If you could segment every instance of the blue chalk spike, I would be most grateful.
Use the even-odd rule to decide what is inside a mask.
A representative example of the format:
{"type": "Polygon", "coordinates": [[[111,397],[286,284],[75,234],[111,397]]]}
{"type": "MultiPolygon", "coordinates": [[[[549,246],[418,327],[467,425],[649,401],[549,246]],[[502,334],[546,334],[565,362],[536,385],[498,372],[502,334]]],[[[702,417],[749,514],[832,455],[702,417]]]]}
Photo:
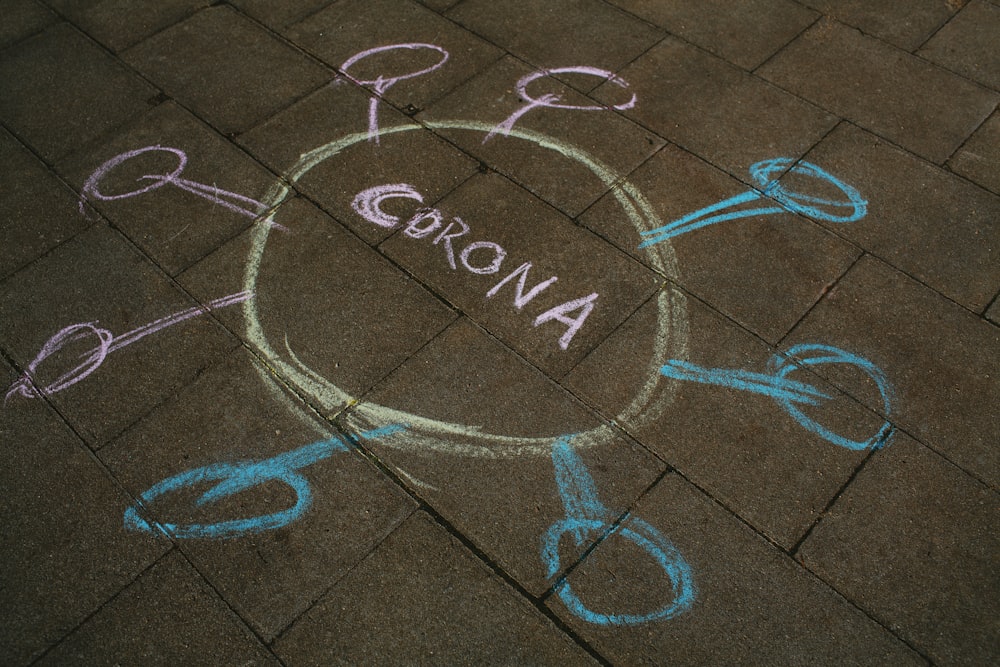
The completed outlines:
{"type": "Polygon", "coordinates": [[[625,523],[617,528],[615,533],[631,541],[645,551],[659,564],[670,581],[673,589],[673,598],[665,605],[654,611],[643,614],[598,613],[588,608],[579,598],[565,579],[556,586],[556,593],[570,611],[585,621],[598,625],[633,626],[655,621],[667,620],[687,611],[693,605],[697,593],[691,568],[677,549],[654,527],[638,518],[629,518],[625,523]]]}
{"type": "Polygon", "coordinates": [[[803,344],[791,347],[785,355],[776,354],[768,362],[769,373],[759,373],[736,369],[710,369],[680,360],[669,360],[660,370],[661,374],[672,379],[709,384],[764,395],[773,399],[801,426],[835,445],[853,450],[875,449],[887,445],[893,429],[889,420],[892,396],[892,389],[883,371],[866,359],[831,346],[816,344],[803,344]],[[798,356],[800,364],[807,367],[828,364],[854,365],[874,381],[881,395],[883,412],[886,420],[872,437],[862,441],[855,441],[833,432],[806,415],[798,406],[817,406],[832,397],[809,384],[788,379],[787,375],[799,368],[790,358],[798,356]]]}
{"type": "MultiPolygon", "coordinates": [[[[273,481],[284,483],[295,492],[296,502],[292,507],[270,514],[209,524],[193,524],[181,525],[173,523],[149,521],[141,517],[136,506],[129,507],[123,516],[126,529],[148,532],[159,531],[176,538],[226,538],[268,531],[288,525],[303,515],[312,504],[312,491],[308,480],[296,471],[349,449],[341,438],[333,437],[327,440],[316,442],[262,461],[212,464],[183,472],[161,481],[139,496],[139,506],[147,506],[163,495],[210,482],[218,482],[199,497],[195,504],[199,507],[273,481]]],[[[384,437],[406,430],[405,425],[391,425],[361,433],[358,437],[366,440],[384,437]]]]}
{"type": "Polygon", "coordinates": [[[758,373],[735,369],[709,369],[678,360],[672,360],[661,368],[661,374],[671,378],[721,386],[764,395],[772,398],[786,400],[811,405],[819,405],[820,399],[827,399],[831,397],[809,384],[786,379],[772,374],[758,373]]]}
{"type": "Polygon", "coordinates": [[[797,163],[792,158],[773,158],[755,163],[749,169],[750,175],[761,187],[760,191],[751,190],[700,209],[662,226],[641,233],[652,238],[643,241],[637,248],[644,248],[704,227],[726,221],[779,213],[787,211],[830,222],[844,223],[857,221],[867,215],[867,203],[856,190],[814,164],[802,161],[797,163]],[[796,192],[787,189],[771,176],[786,170],[790,173],[803,174],[831,183],[846,196],[846,200],[833,200],[796,192]],[[765,197],[769,198],[779,205],[735,211],[730,210],[736,207],[765,197]],[[850,208],[850,213],[846,215],[834,215],[818,207],[850,208]],[[729,213],[718,213],[729,209],[729,213]]]}
{"type": "Polygon", "coordinates": [[[567,533],[573,534],[579,546],[587,533],[601,535],[609,531],[633,542],[649,554],[663,569],[674,591],[672,599],[658,610],[645,614],[604,614],[592,611],[582,602],[565,580],[559,581],[554,589],[570,611],[586,621],[594,624],[627,626],[668,619],[689,609],[695,598],[696,593],[690,568],[678,550],[651,525],[637,518],[630,517],[616,526],[609,510],[600,502],[594,481],[582,460],[571,445],[571,436],[563,436],[553,444],[552,455],[556,480],[566,513],[566,518],[553,522],[542,538],[541,557],[549,579],[555,577],[561,569],[559,550],[560,538],[567,533]]]}

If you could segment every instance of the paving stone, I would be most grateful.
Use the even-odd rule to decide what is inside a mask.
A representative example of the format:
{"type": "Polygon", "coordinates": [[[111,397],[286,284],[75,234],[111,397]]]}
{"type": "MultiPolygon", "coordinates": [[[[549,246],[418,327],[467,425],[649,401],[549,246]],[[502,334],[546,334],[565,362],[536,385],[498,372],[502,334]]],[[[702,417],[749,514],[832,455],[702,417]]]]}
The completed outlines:
{"type": "Polygon", "coordinates": [[[541,4],[520,3],[515,0],[465,0],[446,14],[451,18],[513,54],[539,67],[589,66],[616,71],[650,48],[664,36],[662,31],[597,0],[554,0],[541,4]]]}
{"type": "MultiPolygon", "coordinates": [[[[313,403],[329,413],[337,412],[366,391],[444,329],[457,316],[425,289],[312,205],[299,198],[284,204],[275,219],[290,230],[285,234],[275,229],[266,242],[256,282],[248,287],[254,292],[260,330],[249,333],[244,313],[232,308],[218,311],[219,318],[263,356],[267,364],[306,393],[313,403]]],[[[253,234],[245,234],[198,264],[181,277],[182,284],[199,297],[230,289],[245,290],[244,275],[253,244],[253,234]]]]}
{"type": "Polygon", "coordinates": [[[900,437],[893,446],[876,454],[818,525],[798,554],[802,563],[938,664],[995,664],[1000,654],[996,640],[1000,629],[1000,579],[995,566],[1000,547],[995,523],[1000,505],[996,494],[911,438],[900,437]]]}
{"type": "Polygon", "coordinates": [[[1000,286],[1000,228],[995,222],[1000,213],[1000,198],[849,124],[843,124],[805,157],[857,189],[868,203],[866,217],[853,223],[820,222],[830,230],[847,238],[971,309],[982,312],[1000,286]]]}
{"type": "Polygon", "coordinates": [[[420,2],[429,8],[439,12],[443,12],[450,8],[459,2],[461,0],[420,0],[420,2]]]}
{"type": "MultiPolygon", "coordinates": [[[[670,379],[660,376],[659,367],[675,358],[702,367],[767,373],[773,350],[693,299],[677,292],[667,295],[675,309],[686,307],[690,341],[682,353],[648,361],[646,350],[656,349],[658,303],[650,302],[577,367],[566,379],[567,386],[608,418],[622,413],[635,389],[656,378],[655,395],[645,413],[628,422],[615,419],[629,433],[721,503],[784,548],[791,548],[805,533],[864,458],[864,452],[850,451],[802,427],[778,402],[766,396],[734,388],[670,379]]],[[[831,432],[859,443],[877,434],[884,421],[803,369],[790,375],[791,379],[809,384],[831,397],[815,408],[801,406],[809,417],[831,432]]]]}
{"type": "Polygon", "coordinates": [[[0,48],[4,48],[9,45],[38,32],[58,20],[57,16],[48,9],[34,0],[9,0],[4,7],[4,21],[0,28],[0,48]]]}
{"type": "Polygon", "coordinates": [[[265,647],[259,643],[184,559],[174,552],[160,561],[120,595],[103,608],[38,663],[42,665],[83,664],[107,664],[111,658],[119,664],[191,664],[196,663],[256,665],[279,664],[265,647]]]}
{"type": "MultiPolygon", "coordinates": [[[[383,91],[383,98],[398,108],[420,109],[483,69],[502,55],[497,48],[428,9],[410,0],[341,0],[285,30],[285,34],[293,41],[338,70],[352,57],[370,49],[394,45],[429,44],[442,48],[448,53],[448,60],[437,69],[426,74],[396,82],[383,91]]],[[[347,74],[371,87],[380,78],[387,79],[406,76],[434,66],[442,60],[442,54],[430,48],[410,49],[404,48],[375,53],[358,61],[348,68],[347,74]]]]}
{"type": "Polygon", "coordinates": [[[953,170],[999,195],[1000,193],[1000,113],[994,113],[970,138],[952,158],[948,164],[953,170]]]}
{"type": "MultiPolygon", "coordinates": [[[[551,77],[532,83],[528,91],[537,99],[546,94],[556,94],[559,100],[558,104],[598,108],[590,110],[575,110],[544,108],[531,111],[518,120],[513,129],[546,135],[553,145],[545,145],[542,141],[489,133],[526,106],[515,90],[521,78],[536,72],[516,59],[507,57],[418,116],[421,122],[479,122],[489,129],[473,125],[471,129],[450,129],[437,126],[435,130],[571,217],[578,215],[623,175],[632,170],[665,144],[663,140],[616,113],[611,113],[593,101],[551,77]],[[603,164],[601,169],[592,169],[583,158],[581,152],[603,164]]],[[[620,89],[616,104],[625,104],[631,96],[629,91],[620,89]]],[[[590,85],[596,85],[599,78],[589,75],[590,85]]]]}
{"type": "MultiPolygon", "coordinates": [[[[634,108],[624,113],[677,144],[742,179],[750,165],[762,160],[777,157],[799,157],[834,126],[836,119],[819,109],[719,59],[675,38],[667,38],[618,74],[628,82],[639,98],[634,108]]],[[[597,90],[595,95],[601,102],[610,103],[611,95],[618,92],[618,87],[609,83],[597,90]]]]}
{"type": "Polygon", "coordinates": [[[327,663],[333,655],[346,664],[594,664],[592,659],[523,599],[517,596],[454,538],[432,522],[424,513],[415,514],[275,643],[275,652],[289,665],[327,663]]]}
{"type": "Polygon", "coordinates": [[[685,39],[704,48],[736,65],[748,70],[753,70],[817,19],[819,15],[790,0],[754,0],[750,2],[733,3],[722,0],[682,0],[678,2],[663,3],[652,0],[612,0],[612,3],[685,39]]]}
{"type": "Polygon", "coordinates": [[[5,165],[5,187],[0,190],[0,238],[4,251],[0,259],[0,277],[4,277],[17,270],[88,227],[91,223],[80,214],[74,193],[50,173],[48,169],[7,132],[0,130],[0,163],[5,165]]]}
{"type": "Polygon", "coordinates": [[[994,299],[993,305],[989,309],[986,314],[987,318],[1000,325],[1000,299],[994,299]]]}
{"type": "Polygon", "coordinates": [[[919,55],[996,90],[1000,90],[1000,45],[996,36],[1000,33],[1000,7],[981,0],[972,0],[919,50],[919,55]]]}
{"type": "Polygon", "coordinates": [[[278,30],[300,20],[330,4],[332,0],[286,0],[277,4],[271,0],[231,0],[229,4],[233,5],[250,16],[271,28],[278,30]]]}
{"type": "MultiPolygon", "coordinates": [[[[678,274],[670,277],[772,344],[776,344],[862,252],[803,217],[785,212],[739,219],[703,227],[662,242],[670,244],[677,256],[678,274]]],[[[663,225],[749,190],[746,186],[676,146],[669,146],[629,176],[629,182],[647,198],[663,225]]],[[[640,235],[634,227],[623,223],[616,198],[609,194],[580,218],[581,222],[640,261],[650,262],[650,251],[638,246],[652,237],[640,235]]],[[[770,199],[762,199],[734,210],[776,206],[770,199]]]]}
{"type": "MultiPolygon", "coordinates": [[[[865,357],[881,368],[896,391],[891,410],[893,422],[980,479],[996,487],[1000,466],[995,444],[1000,427],[1000,416],[994,408],[1000,399],[1000,330],[877,260],[866,256],[845,277],[790,334],[787,344],[820,341],[865,357]]],[[[815,370],[847,390],[851,371],[828,365],[815,370]]],[[[882,409],[876,402],[868,401],[873,408],[882,409]]]]}
{"type": "Polygon", "coordinates": [[[14,133],[37,150],[48,161],[58,159],[148,109],[148,101],[157,93],[153,88],[67,24],[56,24],[35,37],[0,55],[0,78],[5,92],[0,98],[0,116],[14,133]]]}
{"type": "MultiPolygon", "coordinates": [[[[237,341],[208,316],[191,316],[170,326],[160,320],[198,306],[167,280],[121,236],[104,225],[96,225],[0,284],[0,344],[24,370],[36,359],[42,359],[32,374],[36,385],[52,393],[49,398],[90,445],[98,447],[175,392],[237,341]],[[109,339],[107,346],[124,345],[106,351],[106,358],[89,356],[102,349],[97,333],[102,329],[120,340],[109,339]],[[167,328],[140,338],[142,328],[156,321],[167,328]],[[87,355],[85,363],[74,362],[74,354],[87,355]],[[46,345],[52,345],[47,356],[43,354],[46,345]]],[[[9,398],[10,406],[35,401],[18,392],[9,398]]]]}
{"type": "Polygon", "coordinates": [[[122,58],[161,87],[164,91],[224,133],[236,133],[248,129],[328,81],[332,74],[303,54],[284,43],[228,7],[211,7],[125,51],[122,58]]]}
{"type": "MultiPolygon", "coordinates": [[[[572,614],[558,597],[552,597],[547,604],[613,664],[660,663],[700,665],[705,663],[871,665],[925,664],[920,656],[725,511],[677,475],[668,475],[639,504],[632,515],[646,522],[675,546],[690,568],[697,593],[691,608],[676,616],[628,627],[586,622],[572,614]]],[[[565,581],[584,607],[595,614],[648,614],[669,607],[678,596],[662,569],[639,544],[612,533],[565,581]]]]}
{"type": "MultiPolygon", "coordinates": [[[[368,110],[370,95],[343,81],[337,86],[324,87],[240,138],[240,142],[276,172],[293,179],[299,166],[306,166],[305,154],[356,134],[356,142],[338,151],[331,148],[332,154],[304,172],[294,182],[296,189],[306,194],[332,215],[369,243],[376,244],[389,237],[391,230],[361,220],[352,208],[353,197],[369,187],[406,182],[424,195],[424,203],[431,205],[478,170],[478,163],[430,132],[422,129],[390,106],[381,103],[378,114],[380,127],[384,132],[377,141],[368,139],[368,110]],[[414,129],[393,133],[392,128],[406,126],[414,129]]],[[[385,210],[392,211],[394,204],[386,201],[385,210]]]]}
{"type": "Polygon", "coordinates": [[[968,0],[913,0],[904,4],[889,0],[801,0],[802,4],[809,6],[842,23],[858,28],[864,32],[908,51],[918,48],[954,14],[968,0]]]}
{"type": "Polygon", "coordinates": [[[442,216],[441,229],[458,217],[470,227],[467,239],[454,240],[450,256],[444,243],[435,244],[429,236],[414,238],[403,229],[380,246],[381,250],[552,377],[559,378],[653,293],[659,281],[656,275],[555,211],[498,174],[477,175],[437,204],[442,216]],[[517,308],[520,275],[524,275],[525,293],[554,276],[558,278],[517,308]],[[532,266],[511,278],[526,262],[532,266]]]}
{"type": "MultiPolygon", "coordinates": [[[[228,603],[267,641],[287,626],[368,553],[412,511],[416,504],[358,454],[348,451],[335,451],[328,457],[296,470],[310,486],[313,500],[304,515],[288,525],[258,533],[248,530],[224,539],[180,539],[178,546],[228,603]]],[[[242,348],[211,370],[101,451],[101,457],[137,498],[160,481],[192,469],[219,464],[265,460],[331,438],[330,430],[242,348]]],[[[290,488],[272,479],[197,511],[190,510],[195,494],[211,488],[210,482],[152,503],[150,510],[159,522],[213,524],[222,521],[269,515],[295,505],[297,497],[290,488]]]]}
{"type": "Polygon", "coordinates": [[[812,27],[757,71],[762,77],[932,161],[941,163],[951,155],[994,109],[1000,96],[953,74],[832,20],[823,19],[812,27]]]}
{"type": "MultiPolygon", "coordinates": [[[[0,556],[4,565],[0,581],[4,602],[0,616],[4,632],[0,633],[0,661],[7,665],[27,665],[84,620],[169,548],[169,542],[149,536],[135,538],[124,533],[120,518],[129,501],[108,474],[50,407],[41,401],[10,403],[2,407],[0,434],[5,450],[5,464],[0,470],[0,479],[4,492],[0,512],[5,537],[0,543],[0,556]]],[[[0,364],[0,376],[7,387],[16,377],[7,364],[0,364]]]]}
{"type": "MultiPolygon", "coordinates": [[[[391,409],[404,413],[395,418],[415,426],[405,437],[366,445],[418,494],[531,593],[539,596],[551,585],[539,544],[550,527],[567,515],[553,469],[553,444],[566,435],[594,480],[599,500],[616,518],[663,472],[663,465],[644,450],[616,434],[573,398],[469,321],[462,319],[425,347],[365,397],[364,414],[391,409]],[[450,438],[434,438],[420,429],[422,418],[459,426],[450,438]]],[[[349,414],[345,421],[354,430],[364,429],[364,416],[356,420],[349,414]]],[[[593,538],[580,543],[574,555],[579,557],[593,538]]]]}
{"type": "Polygon", "coordinates": [[[261,197],[277,178],[172,101],[157,107],[128,127],[122,129],[115,138],[76,155],[72,161],[58,166],[73,186],[85,194],[89,179],[111,160],[132,151],[150,149],[113,167],[93,185],[105,197],[127,196],[120,199],[102,200],[90,193],[87,200],[169,274],[176,275],[250,225],[260,209],[253,204],[240,200],[228,193],[253,199],[261,197]],[[180,167],[177,177],[186,181],[164,185],[132,197],[127,195],[150,185],[146,175],[169,175],[180,167]],[[205,186],[206,194],[200,195],[186,188],[205,186]],[[221,205],[208,198],[216,195],[226,203],[221,205]],[[188,161],[181,166],[181,156],[171,152],[179,150],[188,161]],[[226,204],[241,210],[227,209],[226,204]]]}
{"type": "Polygon", "coordinates": [[[211,4],[210,0],[161,0],[139,3],[120,0],[47,0],[49,5],[71,20],[96,40],[113,51],[121,51],[181,20],[198,10],[211,4]]]}

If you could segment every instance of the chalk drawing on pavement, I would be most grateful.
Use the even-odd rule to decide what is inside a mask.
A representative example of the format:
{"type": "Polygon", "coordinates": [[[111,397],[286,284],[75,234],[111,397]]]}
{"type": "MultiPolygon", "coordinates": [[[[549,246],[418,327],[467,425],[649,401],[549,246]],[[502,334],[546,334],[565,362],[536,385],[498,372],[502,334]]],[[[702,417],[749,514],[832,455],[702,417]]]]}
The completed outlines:
{"type": "MultiPolygon", "coordinates": [[[[516,126],[532,110],[545,108],[574,111],[627,110],[637,103],[626,82],[610,71],[582,66],[539,70],[519,79],[515,90],[524,103],[498,125],[468,120],[435,121],[380,127],[377,105],[395,84],[436,71],[450,59],[447,50],[429,43],[407,43],[376,47],[354,54],[339,67],[344,78],[371,88],[366,131],[346,135],[305,153],[259,200],[181,177],[189,159],[183,150],[155,145],[131,150],[107,160],[85,181],[80,200],[81,213],[88,202],[106,202],[141,195],[170,184],[254,220],[242,291],[157,320],[118,336],[92,322],[70,325],[51,337],[6,395],[39,398],[59,392],[85,379],[102,365],[110,353],[172,325],[214,309],[242,303],[247,341],[268,365],[257,368],[266,387],[279,394],[278,377],[294,386],[316,407],[329,411],[350,407],[341,419],[356,441],[379,441],[385,446],[425,454],[496,458],[530,455],[550,455],[564,512],[542,536],[540,556],[554,592],[571,612],[590,624],[627,626],[672,618],[690,609],[697,594],[691,569],[678,549],[652,525],[628,513],[618,518],[601,502],[595,482],[576,450],[610,443],[618,434],[615,424],[637,429],[659,417],[681,382],[695,382],[764,395],[776,401],[802,427],[833,444],[855,451],[884,447],[890,436],[891,387],[882,371],[866,359],[829,345],[801,344],[771,358],[767,372],[706,368],[687,362],[686,302],[680,291],[661,289],[656,297],[657,326],[644,380],[621,412],[610,422],[571,436],[559,433],[527,437],[488,432],[476,425],[452,423],[357,399],[293,354],[280,323],[264,325],[255,296],[267,283],[260,277],[271,229],[288,230],[275,220],[300,179],[325,160],[343,159],[353,146],[415,131],[464,131],[482,134],[483,140],[521,141],[589,169],[607,188],[642,241],[648,265],[671,279],[680,275],[670,240],[687,232],[729,220],[791,211],[828,222],[853,222],[865,216],[867,204],[856,190],[809,162],[777,158],[754,163],[749,172],[760,187],[664,224],[639,190],[626,178],[584,151],[546,135],[516,126]],[[616,537],[633,543],[660,567],[672,593],[660,607],[640,614],[591,610],[562,575],[559,546],[568,534],[579,545],[616,537]],[[853,366],[875,383],[882,400],[885,423],[867,440],[853,440],[827,429],[803,410],[820,405],[830,397],[810,384],[788,378],[794,370],[826,364],[853,366]],[[527,88],[537,80],[562,73],[600,77],[631,95],[618,105],[569,105],[554,95],[531,96],[527,88]],[[115,167],[148,153],[168,153],[178,161],[170,172],[139,176],[135,190],[114,194],[101,190],[102,182],[115,167]],[[396,51],[429,51],[438,55],[434,64],[402,75],[365,78],[351,73],[357,64],[371,56],[396,51]],[[39,366],[58,352],[93,339],[93,343],[72,368],[44,384],[37,379],[39,366]],[[847,200],[810,195],[789,189],[773,176],[782,174],[813,178],[835,187],[847,200]]],[[[263,460],[213,463],[172,475],[145,490],[123,516],[129,530],[163,534],[176,539],[237,537],[283,528],[302,517],[312,504],[313,489],[302,469],[350,450],[347,440],[333,436],[263,460]],[[260,515],[209,522],[175,521],[154,517],[163,498],[207,488],[193,503],[201,509],[272,483],[285,485],[296,498],[289,507],[260,515]]],[[[494,241],[457,241],[471,230],[466,222],[435,207],[422,207],[406,221],[381,208],[388,199],[405,198],[424,205],[424,196],[411,184],[390,182],[365,189],[353,196],[352,209],[370,223],[388,230],[402,226],[402,236],[440,246],[450,269],[498,277],[483,299],[513,294],[512,305],[518,311],[544,290],[561,288],[556,275],[527,286],[533,261],[502,271],[508,253],[494,241]]],[[[556,343],[565,351],[597,302],[598,292],[568,300],[537,317],[532,324],[564,327],[556,343]]]]}
{"type": "MultiPolygon", "coordinates": [[[[158,531],[175,538],[231,538],[278,529],[295,521],[309,509],[312,503],[312,487],[299,470],[351,449],[342,438],[332,437],[264,460],[214,464],[188,470],[160,481],[140,495],[137,504],[128,508],[123,516],[126,529],[153,533],[158,531]],[[180,524],[157,520],[142,516],[156,500],[168,494],[213,482],[217,482],[198,498],[196,505],[200,507],[267,484],[273,481],[284,483],[295,493],[296,501],[292,507],[268,514],[207,524],[201,523],[180,524]]],[[[360,440],[370,440],[389,437],[406,429],[404,425],[392,425],[358,434],[360,440]]]]}
{"type": "Polygon", "coordinates": [[[598,536],[602,541],[614,535],[633,542],[658,563],[669,581],[674,594],[672,599],[656,610],[641,614],[600,613],[588,608],[563,576],[556,583],[553,589],[570,611],[587,622],[602,625],[636,625],[652,621],[666,620],[688,610],[695,600],[696,591],[690,567],[677,548],[655,528],[637,517],[627,516],[620,521],[600,502],[595,482],[571,443],[572,436],[564,436],[553,444],[551,453],[557,483],[567,517],[554,522],[543,537],[542,560],[546,567],[548,579],[553,579],[562,569],[559,553],[560,541],[568,532],[579,546],[584,546],[588,535],[598,536]]]}
{"type": "MultiPolygon", "coordinates": [[[[352,409],[342,417],[347,427],[358,433],[396,422],[409,425],[408,436],[386,444],[415,451],[495,458],[524,455],[549,455],[552,441],[562,433],[525,437],[488,432],[475,425],[447,422],[359,400],[299,359],[284,344],[284,332],[265,325],[254,301],[243,303],[249,341],[266,362],[328,412],[350,405],[352,409]]],[[[661,290],[657,297],[657,331],[649,357],[647,378],[615,421],[637,426],[657,418],[668,402],[673,380],[657,372],[664,358],[685,358],[687,333],[684,297],[675,291],[661,290]]],[[[604,183],[620,205],[625,217],[638,233],[662,226],[662,222],[644,196],[626,178],[583,151],[540,133],[512,126],[507,138],[524,141],[586,167],[604,183]]],[[[295,184],[312,169],[327,160],[342,157],[352,147],[368,140],[369,132],[353,133],[307,152],[261,199],[268,212],[262,219],[269,222],[280,216],[282,204],[292,197],[295,184]]],[[[354,210],[379,226],[394,226],[404,222],[386,214],[378,204],[395,195],[422,203],[422,195],[406,183],[391,183],[358,193],[352,202],[354,210]]],[[[266,252],[271,224],[255,225],[243,286],[247,290],[258,290],[262,263],[266,252]]],[[[459,130],[488,134],[495,125],[472,121],[428,121],[422,124],[407,124],[379,129],[380,135],[387,138],[397,134],[425,130],[459,130]]],[[[562,323],[566,335],[596,297],[584,296],[549,314],[550,320],[562,323]]],[[[665,275],[677,276],[676,258],[669,243],[659,244],[649,250],[649,264],[665,275]]],[[[584,448],[610,442],[615,435],[614,427],[605,424],[577,434],[575,444],[584,448]]],[[[436,232],[443,223],[429,210],[424,219],[415,221],[411,233],[418,236],[427,227],[436,232]]],[[[521,265],[506,277],[519,280],[527,270],[521,265]]],[[[491,262],[474,268],[493,270],[491,262]]],[[[528,297],[522,290],[514,299],[528,297]]],[[[261,373],[265,381],[273,380],[261,373]]]]}
{"type": "Polygon", "coordinates": [[[789,212],[797,213],[820,220],[839,223],[855,222],[867,215],[867,203],[855,189],[813,164],[788,158],[775,158],[754,163],[750,168],[751,177],[761,186],[760,190],[751,190],[716,203],[691,213],[658,228],[642,232],[642,236],[649,236],[637,247],[644,248],[707,226],[731,220],[789,212]],[[772,176],[787,171],[792,174],[809,176],[831,184],[846,196],[847,200],[836,200],[801,193],[788,189],[772,176]],[[769,198],[776,205],[767,205],[755,208],[736,210],[740,205],[769,198]],[[842,210],[839,214],[829,212],[842,210]]]}
{"type": "Polygon", "coordinates": [[[36,398],[60,392],[87,378],[103,364],[109,354],[134,343],[147,336],[191,318],[228,306],[244,302],[252,298],[252,292],[240,292],[210,301],[202,306],[196,306],[156,320],[117,336],[113,335],[110,330],[99,327],[97,322],[87,322],[67,326],[49,338],[18,380],[11,385],[5,395],[6,401],[16,394],[26,398],[36,398]],[[39,366],[48,358],[67,347],[83,341],[91,337],[95,344],[81,356],[83,361],[44,384],[39,380],[39,366]]]}

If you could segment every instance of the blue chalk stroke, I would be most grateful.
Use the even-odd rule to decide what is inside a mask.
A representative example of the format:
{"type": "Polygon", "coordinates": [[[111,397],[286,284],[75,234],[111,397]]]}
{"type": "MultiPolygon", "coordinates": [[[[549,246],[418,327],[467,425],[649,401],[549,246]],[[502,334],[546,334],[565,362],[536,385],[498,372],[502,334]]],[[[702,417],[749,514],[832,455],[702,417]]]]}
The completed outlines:
{"type": "Polygon", "coordinates": [[[780,213],[788,211],[805,215],[820,220],[842,223],[853,222],[863,218],[867,212],[867,203],[854,188],[846,184],[814,164],[803,162],[796,163],[791,158],[775,158],[754,163],[749,170],[751,176],[761,187],[760,191],[752,190],[716,203],[689,214],[658,228],[642,232],[643,236],[651,236],[637,247],[643,248],[713,224],[736,219],[780,213]],[[771,177],[786,170],[792,173],[807,175],[829,182],[843,192],[847,199],[839,201],[820,198],[789,190],[771,177]],[[729,210],[766,197],[778,204],[735,211],[729,210]],[[843,215],[832,214],[820,207],[847,210],[843,215]]]}
{"type": "MultiPolygon", "coordinates": [[[[308,510],[312,502],[312,491],[309,482],[297,471],[340,452],[348,451],[348,445],[340,438],[334,437],[327,440],[310,444],[265,460],[214,464],[189,470],[163,480],[144,492],[138,499],[138,506],[129,507],[123,515],[126,529],[153,533],[159,531],[176,538],[227,538],[273,530],[294,522],[308,510]],[[283,482],[295,492],[296,502],[292,507],[270,514],[207,524],[189,524],[183,525],[148,520],[139,515],[140,507],[144,507],[166,494],[210,482],[218,482],[199,497],[195,505],[200,507],[272,481],[283,482]]],[[[404,425],[391,425],[359,434],[360,439],[371,440],[387,436],[406,430],[404,425]]]]}
{"type": "Polygon", "coordinates": [[[892,389],[884,373],[869,360],[831,346],[816,344],[802,344],[791,347],[785,354],[775,354],[768,362],[768,373],[759,373],[736,369],[710,369],[679,360],[670,360],[660,370],[661,374],[674,379],[713,385],[764,395],[773,399],[804,428],[836,445],[853,450],[877,449],[887,444],[892,428],[888,418],[890,414],[892,389]],[[883,413],[886,419],[874,436],[862,441],[852,440],[831,431],[804,413],[799,406],[817,406],[831,397],[808,384],[788,379],[788,375],[799,367],[790,359],[797,356],[801,365],[809,367],[826,364],[852,365],[867,375],[875,384],[881,396],[883,413]]]}
{"type": "Polygon", "coordinates": [[[693,603],[696,593],[690,568],[678,550],[654,527],[638,518],[629,516],[616,525],[615,518],[599,499],[594,481],[585,465],[570,443],[571,437],[565,436],[553,443],[552,455],[556,479],[567,517],[555,522],[544,535],[541,557],[547,568],[547,578],[552,579],[561,570],[559,547],[562,536],[567,533],[573,536],[578,546],[583,544],[588,534],[595,534],[604,539],[616,534],[633,542],[649,554],[662,568],[671,582],[674,592],[674,598],[657,610],[644,614],[605,614],[590,610],[578,597],[564,578],[554,587],[559,597],[570,611],[587,622],[602,625],[631,626],[658,620],[666,620],[686,611],[693,603]]]}

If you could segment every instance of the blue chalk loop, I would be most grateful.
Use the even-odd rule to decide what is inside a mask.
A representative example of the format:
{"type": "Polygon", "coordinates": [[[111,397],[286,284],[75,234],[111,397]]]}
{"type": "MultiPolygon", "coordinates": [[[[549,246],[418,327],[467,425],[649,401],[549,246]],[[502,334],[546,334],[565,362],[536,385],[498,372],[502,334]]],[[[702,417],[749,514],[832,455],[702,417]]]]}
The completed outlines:
{"type": "Polygon", "coordinates": [[[553,579],[561,569],[559,546],[564,535],[571,535],[578,546],[582,546],[587,537],[604,540],[613,535],[632,541],[650,556],[661,567],[672,587],[673,597],[656,610],[642,614],[604,613],[593,611],[581,600],[564,578],[555,585],[554,591],[573,614],[588,622],[600,625],[630,626],[671,618],[689,609],[693,603],[696,595],[693,577],[689,566],[681,554],[656,528],[638,518],[629,516],[617,524],[611,513],[599,500],[594,481],[585,465],[570,443],[571,436],[564,436],[554,443],[552,453],[555,476],[567,517],[553,523],[543,536],[541,558],[547,569],[547,578],[553,579]]]}
{"type": "Polygon", "coordinates": [[[814,164],[789,158],[774,158],[755,163],[749,168],[750,176],[760,185],[760,190],[750,190],[695,211],[665,225],[640,233],[648,238],[639,244],[638,248],[644,248],[711,225],[732,220],[788,212],[798,213],[818,220],[839,223],[856,222],[867,215],[867,203],[856,189],[838,179],[814,164]],[[788,189],[775,178],[786,171],[790,174],[805,175],[831,184],[844,195],[845,199],[837,200],[814,196],[788,189]],[[738,210],[733,209],[760,200],[770,200],[772,204],[738,210]]]}
{"type": "MultiPolygon", "coordinates": [[[[125,529],[152,533],[159,532],[178,539],[205,538],[230,538],[265,532],[283,527],[297,520],[311,507],[313,495],[310,482],[297,471],[341,452],[349,451],[349,446],[339,437],[310,444],[265,460],[214,464],[189,470],[160,481],[139,496],[137,504],[126,509],[124,516],[125,529]],[[296,500],[292,507],[268,514],[207,524],[199,523],[180,524],[146,519],[140,513],[140,508],[147,508],[164,495],[212,482],[218,482],[199,497],[194,506],[201,508],[242,492],[273,482],[283,483],[294,492],[296,500]]],[[[390,425],[359,434],[359,439],[370,440],[395,434],[407,428],[401,425],[390,425]]]]}

